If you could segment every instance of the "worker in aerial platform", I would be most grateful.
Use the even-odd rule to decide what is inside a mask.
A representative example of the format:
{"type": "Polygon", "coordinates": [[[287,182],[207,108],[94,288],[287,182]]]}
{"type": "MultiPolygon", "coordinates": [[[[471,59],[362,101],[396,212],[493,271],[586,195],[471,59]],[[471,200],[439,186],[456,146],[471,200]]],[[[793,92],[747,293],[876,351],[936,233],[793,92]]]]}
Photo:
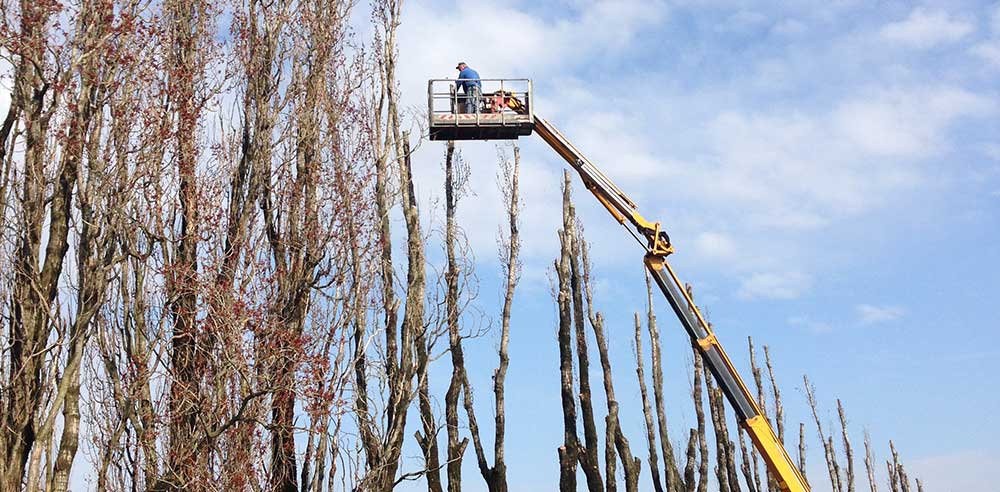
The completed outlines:
{"type": "Polygon", "coordinates": [[[463,99],[464,103],[464,109],[462,104],[459,105],[459,113],[474,113],[478,112],[479,105],[478,103],[481,96],[481,83],[479,74],[464,62],[459,62],[455,68],[460,71],[456,83],[456,90],[461,88],[465,95],[463,99]]]}

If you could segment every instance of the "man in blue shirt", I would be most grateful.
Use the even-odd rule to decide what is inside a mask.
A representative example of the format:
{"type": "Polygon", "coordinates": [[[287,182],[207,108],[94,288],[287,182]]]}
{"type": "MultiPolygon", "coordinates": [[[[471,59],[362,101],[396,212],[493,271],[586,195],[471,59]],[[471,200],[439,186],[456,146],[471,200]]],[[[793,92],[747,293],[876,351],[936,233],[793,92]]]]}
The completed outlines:
{"type": "Polygon", "coordinates": [[[460,87],[466,95],[459,100],[464,103],[459,105],[459,112],[464,113],[478,113],[479,103],[481,95],[481,83],[479,74],[464,62],[460,62],[455,68],[460,71],[456,83],[456,92],[460,87]]]}

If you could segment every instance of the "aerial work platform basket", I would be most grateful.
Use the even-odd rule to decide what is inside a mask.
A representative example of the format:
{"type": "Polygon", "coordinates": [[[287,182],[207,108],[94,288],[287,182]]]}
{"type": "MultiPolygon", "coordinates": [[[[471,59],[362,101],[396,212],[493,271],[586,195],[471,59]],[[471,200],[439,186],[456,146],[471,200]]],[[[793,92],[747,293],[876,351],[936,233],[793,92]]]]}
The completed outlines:
{"type": "Polygon", "coordinates": [[[457,83],[467,81],[463,79],[433,79],[428,82],[429,127],[431,140],[508,140],[531,134],[535,124],[532,95],[532,84],[530,79],[477,79],[482,89],[466,92],[457,88],[457,83]]]}

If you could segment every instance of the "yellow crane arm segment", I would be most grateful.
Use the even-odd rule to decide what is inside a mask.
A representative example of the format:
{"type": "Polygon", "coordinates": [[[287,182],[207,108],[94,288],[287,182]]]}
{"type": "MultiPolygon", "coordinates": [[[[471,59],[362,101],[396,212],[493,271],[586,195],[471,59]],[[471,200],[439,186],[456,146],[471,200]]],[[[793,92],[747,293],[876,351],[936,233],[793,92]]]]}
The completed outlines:
{"type": "Polygon", "coordinates": [[[544,118],[535,117],[534,131],[577,171],[586,187],[620,224],[632,226],[641,237],[637,235],[647,252],[644,260],[648,270],[673,309],[731,404],[740,423],[750,436],[756,449],[760,452],[783,492],[809,492],[808,484],[776,435],[752,394],[739,375],[735,367],[674,271],[666,260],[666,256],[673,252],[668,235],[660,229],[659,222],[650,222],[639,213],[636,204],[589,160],[563,135],[544,118]]]}

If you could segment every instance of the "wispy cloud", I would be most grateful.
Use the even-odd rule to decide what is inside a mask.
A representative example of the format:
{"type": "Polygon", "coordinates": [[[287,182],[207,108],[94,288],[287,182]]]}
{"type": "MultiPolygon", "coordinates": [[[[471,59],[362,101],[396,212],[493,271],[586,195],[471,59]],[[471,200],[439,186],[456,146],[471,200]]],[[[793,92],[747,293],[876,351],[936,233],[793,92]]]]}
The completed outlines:
{"type": "Polygon", "coordinates": [[[991,66],[1000,68],[1000,40],[990,40],[977,44],[970,48],[970,52],[974,55],[978,57],[991,66]]]}
{"type": "Polygon", "coordinates": [[[948,454],[918,458],[914,459],[907,467],[910,474],[921,478],[928,490],[981,491],[996,490],[996,484],[1000,482],[1000,454],[996,450],[982,449],[964,449],[948,454]],[[968,472],[975,469],[974,473],[968,472]]]}
{"type": "Polygon", "coordinates": [[[954,18],[944,11],[930,11],[921,7],[916,7],[906,19],[888,24],[882,28],[881,35],[884,39],[898,44],[920,49],[924,49],[947,43],[958,41],[974,31],[974,25],[969,22],[954,18]]]}
{"type": "Polygon", "coordinates": [[[747,299],[763,298],[770,299],[796,299],[811,286],[811,279],[807,274],[796,271],[788,272],[765,272],[753,273],[742,281],[738,296],[747,299]]]}
{"type": "Polygon", "coordinates": [[[814,334],[818,334],[831,332],[833,328],[829,323],[815,320],[805,316],[795,316],[788,319],[788,324],[794,327],[802,328],[814,334]]]}
{"type": "Polygon", "coordinates": [[[723,23],[715,27],[718,32],[732,32],[736,33],[749,31],[761,28],[767,23],[767,16],[759,12],[747,10],[741,10],[729,16],[723,23]]]}
{"type": "MultiPolygon", "coordinates": [[[[827,245],[811,238],[848,229],[851,219],[864,218],[913,198],[952,172],[940,168],[953,151],[968,144],[956,129],[976,118],[996,115],[997,99],[960,77],[927,77],[918,60],[900,60],[894,45],[971,39],[975,27],[960,16],[939,10],[915,9],[889,25],[838,26],[839,11],[816,14],[805,9],[757,7],[750,13],[728,3],[627,1],[617,12],[609,1],[570,2],[569,11],[547,16],[518,5],[487,0],[474,9],[463,5],[446,11],[414,3],[402,30],[401,76],[405,87],[425,87],[428,76],[451,75],[455,60],[466,59],[485,76],[534,76],[537,110],[556,124],[639,204],[647,218],[664,220],[681,253],[690,253],[699,266],[728,277],[729,294],[748,299],[796,299],[811,291],[830,255],[827,245]],[[709,35],[725,22],[772,33],[752,42],[755,56],[724,58],[707,63],[707,47],[672,52],[677,36],[709,35]],[[499,27],[487,25],[477,31],[474,44],[459,42],[451,33],[484,17],[509,19],[499,27]],[[681,25],[685,9],[713,9],[719,14],[699,26],[681,25]],[[621,65],[621,58],[638,58],[642,63],[621,65]],[[676,69],[696,68],[680,78],[676,69]],[[698,78],[716,69],[720,76],[698,78]],[[656,97],[643,95],[655,86],[656,97]]],[[[557,247],[558,207],[561,161],[531,138],[522,142],[525,260],[546,265],[557,247]]],[[[471,242],[478,252],[494,248],[496,225],[504,219],[496,186],[485,185],[459,209],[471,242]]],[[[593,241],[595,262],[623,262],[620,248],[627,243],[617,224],[587,210],[591,197],[574,181],[579,207],[593,241]]],[[[492,181],[495,151],[490,144],[460,144],[479,184],[492,181]]],[[[440,185],[440,152],[419,155],[418,183],[428,183],[420,193],[434,195],[440,185]]],[[[421,105],[422,92],[413,90],[409,105],[421,105]]],[[[713,36],[730,43],[741,34],[713,36]]],[[[968,65],[972,56],[953,58],[968,65]]]]}
{"type": "Polygon", "coordinates": [[[942,130],[959,117],[988,113],[996,110],[996,104],[991,98],[973,93],[962,88],[949,86],[873,90],[861,97],[848,101],[837,110],[835,118],[839,131],[853,143],[872,155],[904,157],[924,157],[940,149],[943,143],[942,130]]]}
{"type": "Polygon", "coordinates": [[[695,239],[694,243],[697,253],[709,260],[729,262],[734,259],[738,253],[738,248],[735,240],[729,235],[725,233],[714,231],[707,231],[699,234],[695,239]]]}
{"type": "Polygon", "coordinates": [[[808,28],[804,23],[796,19],[786,19],[779,22],[772,27],[772,32],[776,34],[788,36],[800,35],[806,32],[808,28]]]}
{"type": "Polygon", "coordinates": [[[1000,35],[1000,3],[998,3],[994,6],[992,14],[990,17],[991,22],[990,27],[992,31],[995,35],[1000,35]]]}
{"type": "Polygon", "coordinates": [[[867,325],[885,323],[895,321],[900,319],[905,315],[906,311],[902,307],[889,305],[879,306],[864,304],[856,306],[856,311],[859,321],[863,325],[867,325]]]}

